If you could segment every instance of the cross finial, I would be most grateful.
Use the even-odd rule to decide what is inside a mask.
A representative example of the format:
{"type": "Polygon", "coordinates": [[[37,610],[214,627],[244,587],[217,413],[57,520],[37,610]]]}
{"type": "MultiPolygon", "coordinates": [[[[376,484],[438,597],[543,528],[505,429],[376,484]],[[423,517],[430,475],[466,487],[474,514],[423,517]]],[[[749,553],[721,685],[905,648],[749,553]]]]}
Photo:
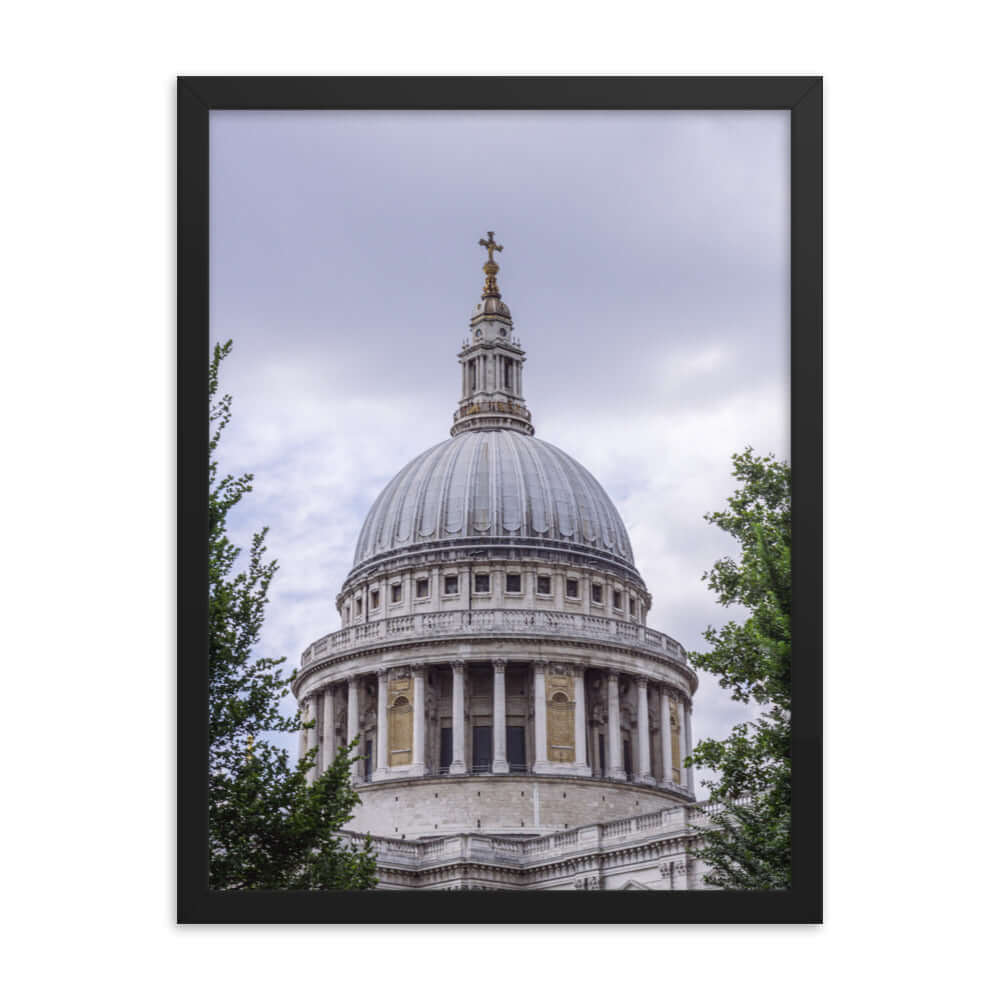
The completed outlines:
{"type": "Polygon", "coordinates": [[[483,291],[483,298],[494,297],[499,297],[500,293],[496,280],[496,276],[499,270],[499,265],[494,261],[493,253],[502,251],[503,247],[494,241],[494,231],[488,231],[488,240],[480,239],[479,244],[487,249],[488,255],[488,260],[482,267],[487,276],[483,291]]]}
{"type": "Polygon", "coordinates": [[[488,231],[488,240],[480,239],[479,244],[487,249],[489,263],[494,263],[493,252],[495,251],[499,252],[503,250],[503,246],[497,244],[494,240],[494,231],[488,231]]]}

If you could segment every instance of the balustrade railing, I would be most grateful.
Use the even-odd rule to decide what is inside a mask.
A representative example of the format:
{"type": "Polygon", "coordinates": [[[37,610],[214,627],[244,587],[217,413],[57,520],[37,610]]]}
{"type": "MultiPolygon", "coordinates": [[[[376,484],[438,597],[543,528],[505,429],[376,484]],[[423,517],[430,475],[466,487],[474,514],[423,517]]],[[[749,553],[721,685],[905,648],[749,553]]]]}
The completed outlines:
{"type": "Polygon", "coordinates": [[[308,665],[323,655],[416,636],[470,636],[480,634],[536,634],[588,639],[595,638],[631,646],[643,646],[658,650],[681,662],[685,662],[686,656],[682,646],[669,636],[643,625],[580,613],[539,610],[489,609],[485,610],[430,612],[388,618],[348,627],[318,639],[302,655],[302,666],[308,665]]]}
{"type": "MultiPolygon", "coordinates": [[[[526,864],[541,856],[591,849],[602,841],[619,841],[629,836],[655,830],[683,832],[698,814],[709,814],[711,809],[691,805],[671,808],[527,839],[493,835],[455,834],[427,840],[405,841],[397,838],[372,837],[377,854],[386,861],[403,860],[412,863],[437,860],[443,857],[458,857],[467,849],[474,850],[486,847],[495,855],[526,864]]],[[[344,833],[337,835],[360,846],[366,840],[362,834],[344,833]]]]}

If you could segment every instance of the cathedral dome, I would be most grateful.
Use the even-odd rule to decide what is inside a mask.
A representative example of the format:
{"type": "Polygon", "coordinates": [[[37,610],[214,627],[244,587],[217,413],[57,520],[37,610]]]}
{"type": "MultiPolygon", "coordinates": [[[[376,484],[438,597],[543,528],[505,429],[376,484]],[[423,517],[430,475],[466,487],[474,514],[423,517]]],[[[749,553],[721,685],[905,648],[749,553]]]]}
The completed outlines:
{"type": "Polygon", "coordinates": [[[461,433],[433,447],[407,464],[382,491],[364,522],[355,553],[354,568],[418,546],[475,546],[517,543],[566,551],[585,549],[634,572],[633,552],[623,521],[609,497],[591,473],[563,451],[535,437],[516,430],[494,429],[461,433]]]}

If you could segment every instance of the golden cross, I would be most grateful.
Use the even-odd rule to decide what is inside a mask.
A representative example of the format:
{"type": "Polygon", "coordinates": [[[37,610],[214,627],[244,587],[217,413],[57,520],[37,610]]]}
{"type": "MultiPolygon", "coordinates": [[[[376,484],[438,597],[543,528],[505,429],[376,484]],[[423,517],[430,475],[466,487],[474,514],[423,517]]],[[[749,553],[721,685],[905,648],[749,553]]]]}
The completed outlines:
{"type": "Polygon", "coordinates": [[[503,246],[496,243],[493,238],[494,236],[494,231],[488,231],[489,240],[479,239],[478,244],[487,248],[489,264],[494,262],[493,254],[494,250],[498,252],[503,251],[503,246]]]}

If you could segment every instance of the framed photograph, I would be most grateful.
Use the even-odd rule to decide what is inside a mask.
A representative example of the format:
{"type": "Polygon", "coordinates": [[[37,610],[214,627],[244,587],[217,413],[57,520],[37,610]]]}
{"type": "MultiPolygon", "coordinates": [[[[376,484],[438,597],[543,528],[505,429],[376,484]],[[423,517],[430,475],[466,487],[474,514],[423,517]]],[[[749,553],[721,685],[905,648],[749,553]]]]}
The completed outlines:
{"type": "Polygon", "coordinates": [[[178,914],[179,922],[821,922],[822,88],[821,78],[183,78],[178,79],[178,914]]]}

